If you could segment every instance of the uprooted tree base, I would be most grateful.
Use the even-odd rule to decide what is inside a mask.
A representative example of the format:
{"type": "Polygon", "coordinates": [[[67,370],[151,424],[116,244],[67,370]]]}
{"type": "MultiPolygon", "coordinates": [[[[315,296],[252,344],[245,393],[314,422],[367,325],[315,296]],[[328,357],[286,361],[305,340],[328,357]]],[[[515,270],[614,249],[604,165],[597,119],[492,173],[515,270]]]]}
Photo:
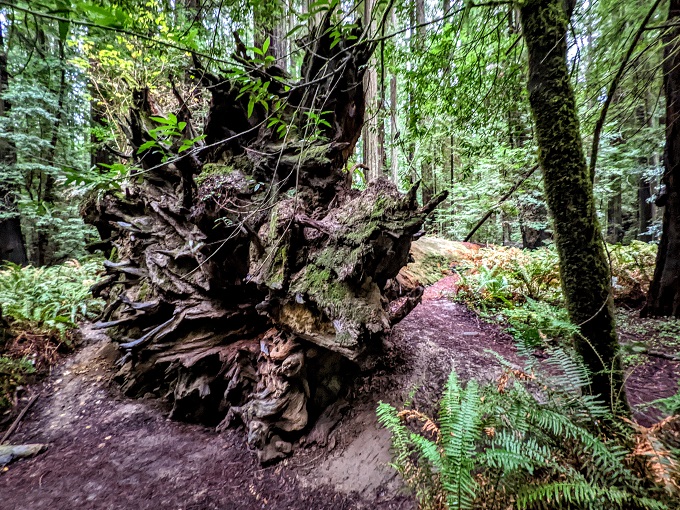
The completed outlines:
{"type": "MultiPolygon", "coordinates": [[[[362,71],[374,47],[368,42],[356,42],[360,29],[352,29],[351,37],[333,45],[327,16],[303,62],[302,80],[287,91],[274,76],[288,79],[280,69],[259,65],[248,58],[242,45],[237,55],[251,80],[270,81],[275,98],[270,98],[267,110],[259,103],[248,116],[249,95],[240,95],[241,84],[197,71],[213,96],[202,145],[194,150],[180,152],[181,139],[165,147],[142,150],[137,159],[141,172],[120,192],[109,192],[83,205],[82,213],[116,249],[117,262],[106,262],[107,276],[92,289],[108,299],[99,328],[110,328],[123,353],[117,377],[126,394],[167,396],[173,404],[172,416],[224,427],[237,422],[245,424],[249,441],[263,463],[289,454],[292,442],[310,428],[314,420],[339,397],[357,371],[371,367],[393,325],[417,304],[423,289],[417,289],[396,307],[395,275],[407,262],[411,241],[428,214],[446,197],[443,193],[419,209],[414,190],[403,196],[387,181],[372,182],[364,191],[353,190],[345,167],[360,134],[364,116],[362,71]],[[282,121],[270,128],[268,112],[275,112],[282,121]]],[[[157,112],[147,91],[138,91],[130,113],[129,140],[135,152],[150,140],[157,112]]],[[[189,111],[178,97],[185,138],[194,137],[189,111]]]]}

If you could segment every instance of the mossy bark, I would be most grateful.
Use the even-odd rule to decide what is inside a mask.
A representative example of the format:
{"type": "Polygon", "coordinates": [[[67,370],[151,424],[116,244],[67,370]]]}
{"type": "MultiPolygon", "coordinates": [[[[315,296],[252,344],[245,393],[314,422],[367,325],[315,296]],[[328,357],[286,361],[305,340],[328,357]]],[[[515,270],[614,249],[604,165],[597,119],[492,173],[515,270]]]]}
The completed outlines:
{"type": "Polygon", "coordinates": [[[591,393],[601,395],[617,413],[627,410],[614,316],[609,267],[596,215],[592,182],[584,155],[574,95],[566,62],[567,47],[566,36],[569,15],[564,0],[529,0],[521,7],[521,16],[525,39],[529,54],[529,75],[528,88],[539,150],[539,161],[543,171],[547,202],[553,216],[555,240],[559,256],[562,287],[571,320],[580,326],[581,334],[575,338],[575,347],[592,373],[591,393]]]}
{"type": "Polygon", "coordinates": [[[671,27],[664,36],[665,49],[663,62],[666,103],[666,144],[664,152],[664,173],[662,180],[664,191],[657,201],[657,205],[664,208],[661,240],[659,246],[654,276],[650,289],[647,302],[642,314],[644,316],[671,316],[680,317],[680,42],[680,28],[676,25],[680,19],[680,0],[671,0],[668,20],[671,27]]]}

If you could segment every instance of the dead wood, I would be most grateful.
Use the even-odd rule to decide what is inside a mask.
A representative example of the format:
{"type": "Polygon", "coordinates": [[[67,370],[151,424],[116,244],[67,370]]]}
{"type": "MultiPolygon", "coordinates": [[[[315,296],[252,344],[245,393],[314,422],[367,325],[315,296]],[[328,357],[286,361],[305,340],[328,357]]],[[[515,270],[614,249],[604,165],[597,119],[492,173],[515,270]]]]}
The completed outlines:
{"type": "MultiPolygon", "coordinates": [[[[111,191],[83,206],[83,216],[115,245],[119,262],[105,264],[107,277],[93,289],[108,302],[98,327],[109,328],[123,352],[117,377],[127,395],[151,394],[170,399],[173,417],[217,425],[218,429],[243,422],[249,443],[265,463],[290,453],[292,445],[343,392],[359,370],[380,353],[382,342],[397,317],[390,313],[388,284],[408,261],[410,243],[443,194],[419,208],[413,192],[402,196],[393,184],[383,180],[372,182],[362,191],[351,189],[345,167],[361,132],[364,118],[363,73],[374,44],[360,40],[362,27],[351,29],[339,43],[330,37],[330,16],[326,16],[302,64],[302,80],[288,89],[275,85],[277,97],[265,108],[258,102],[249,116],[249,98],[232,79],[200,73],[213,98],[203,131],[205,144],[179,154],[176,143],[137,152],[151,138],[152,116],[159,115],[148,90],[136,91],[129,117],[129,139],[139,169],[122,192],[111,191]],[[281,123],[271,126],[271,112],[277,112],[281,123]],[[276,130],[283,122],[285,134],[276,130]]],[[[282,70],[254,63],[240,44],[236,55],[252,78],[281,84],[282,70]]],[[[399,313],[401,318],[417,304],[417,295],[399,313]]],[[[190,118],[180,97],[179,113],[190,118]]]]}
{"type": "Polygon", "coordinates": [[[3,445],[11,436],[18,427],[24,417],[39,397],[39,394],[34,394],[31,398],[6,431],[3,436],[0,440],[0,445],[3,445]]]}

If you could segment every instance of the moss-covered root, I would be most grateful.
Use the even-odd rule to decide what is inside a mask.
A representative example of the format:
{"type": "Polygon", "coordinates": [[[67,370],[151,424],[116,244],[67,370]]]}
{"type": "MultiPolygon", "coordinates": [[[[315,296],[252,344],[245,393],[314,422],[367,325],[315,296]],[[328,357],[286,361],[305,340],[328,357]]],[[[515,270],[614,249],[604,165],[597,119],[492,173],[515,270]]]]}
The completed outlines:
{"type": "Polygon", "coordinates": [[[584,155],[574,97],[566,62],[566,32],[568,21],[564,0],[526,0],[521,9],[522,24],[529,53],[529,80],[528,85],[539,150],[539,161],[543,170],[547,202],[553,216],[562,285],[570,317],[581,329],[581,334],[575,341],[575,346],[592,372],[591,392],[606,398],[616,413],[628,413],[628,408],[624,392],[617,337],[615,326],[609,269],[596,215],[592,182],[584,155]]]}

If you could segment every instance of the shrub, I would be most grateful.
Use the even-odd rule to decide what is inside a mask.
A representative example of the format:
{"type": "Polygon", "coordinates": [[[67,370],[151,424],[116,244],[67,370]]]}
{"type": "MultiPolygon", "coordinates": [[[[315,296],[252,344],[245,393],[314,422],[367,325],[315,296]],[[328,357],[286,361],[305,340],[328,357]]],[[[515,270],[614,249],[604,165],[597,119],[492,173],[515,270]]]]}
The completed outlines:
{"type": "Polygon", "coordinates": [[[10,264],[0,271],[0,306],[5,318],[9,320],[11,329],[16,333],[23,331],[39,334],[55,335],[64,340],[69,330],[75,328],[78,321],[94,317],[100,311],[103,301],[92,298],[89,288],[94,282],[101,267],[101,261],[93,260],[83,263],[73,260],[58,266],[36,268],[31,266],[24,267],[10,264]]]}
{"type": "MultiPolygon", "coordinates": [[[[399,411],[389,404],[380,402],[377,411],[379,422],[392,433],[394,466],[415,495],[420,509],[505,509],[509,508],[632,509],[677,509],[677,479],[670,485],[657,483],[658,477],[649,475],[654,470],[668,464],[668,452],[635,452],[623,445],[632,444],[632,432],[626,430],[619,441],[605,438],[597,427],[606,420],[611,420],[606,406],[573,390],[575,375],[563,376],[572,379],[568,390],[538,384],[533,374],[508,367],[496,385],[479,386],[474,380],[465,385],[459,382],[455,372],[451,373],[440,401],[440,411],[437,421],[415,410],[407,409],[399,411]]],[[[580,387],[587,381],[576,376],[580,387]]]]}
{"type": "MultiPolygon", "coordinates": [[[[521,250],[517,248],[495,247],[480,249],[464,264],[458,268],[461,278],[459,295],[461,299],[482,310],[501,305],[524,303],[528,299],[558,305],[562,303],[557,252],[551,247],[542,248],[535,250],[521,250]],[[496,292],[502,290],[501,296],[496,292]]],[[[630,245],[612,245],[607,247],[611,264],[612,282],[615,300],[638,300],[647,292],[653,273],[657,246],[637,241],[633,241],[630,245]]]]}
{"type": "Polygon", "coordinates": [[[58,346],[70,345],[70,332],[77,327],[77,322],[94,317],[101,309],[103,302],[98,299],[93,299],[89,290],[101,267],[101,260],[92,260],[82,264],[74,260],[58,266],[37,268],[29,266],[25,267],[10,264],[0,271],[0,309],[3,322],[0,326],[0,332],[4,338],[0,338],[0,411],[11,405],[16,388],[24,383],[27,375],[43,371],[56,361],[58,346]]]}

